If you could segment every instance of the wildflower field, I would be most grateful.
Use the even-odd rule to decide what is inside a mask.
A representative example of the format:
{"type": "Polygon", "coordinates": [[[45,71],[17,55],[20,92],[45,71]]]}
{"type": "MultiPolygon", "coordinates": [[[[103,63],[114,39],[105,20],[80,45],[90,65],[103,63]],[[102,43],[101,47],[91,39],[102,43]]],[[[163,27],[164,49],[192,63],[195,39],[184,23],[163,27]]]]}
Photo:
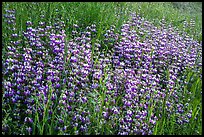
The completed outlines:
{"type": "Polygon", "coordinates": [[[2,135],[9,135],[202,135],[202,130],[202,7],[202,3],[186,2],[158,3],[110,2],[2,2],[2,135]]]}

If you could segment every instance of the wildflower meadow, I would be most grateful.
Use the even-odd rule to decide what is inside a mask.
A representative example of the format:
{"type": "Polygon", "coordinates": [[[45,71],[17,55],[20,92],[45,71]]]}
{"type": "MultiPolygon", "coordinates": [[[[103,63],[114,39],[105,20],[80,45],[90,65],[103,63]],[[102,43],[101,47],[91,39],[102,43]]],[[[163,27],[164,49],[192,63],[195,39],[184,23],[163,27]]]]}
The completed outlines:
{"type": "MultiPolygon", "coordinates": [[[[182,3],[170,3],[103,2],[2,2],[2,135],[9,135],[202,135],[202,31],[201,24],[202,19],[198,11],[190,13],[185,12],[185,6],[181,12],[182,3]]],[[[186,3],[185,4],[193,5],[199,8],[199,3],[186,3]]]]}

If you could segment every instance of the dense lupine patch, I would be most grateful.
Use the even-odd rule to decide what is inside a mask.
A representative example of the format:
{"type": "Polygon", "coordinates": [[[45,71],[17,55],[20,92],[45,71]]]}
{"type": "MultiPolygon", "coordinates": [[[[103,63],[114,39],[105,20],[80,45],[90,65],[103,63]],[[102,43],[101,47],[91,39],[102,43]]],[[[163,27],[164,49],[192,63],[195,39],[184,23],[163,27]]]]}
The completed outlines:
{"type": "MultiPolygon", "coordinates": [[[[175,115],[177,124],[183,125],[191,120],[193,110],[188,108],[189,103],[193,97],[183,98],[183,94],[193,94],[181,85],[189,84],[185,81],[187,76],[185,71],[192,70],[196,72],[201,71],[201,62],[202,56],[201,52],[202,44],[192,39],[184,33],[178,31],[172,26],[167,26],[164,19],[161,22],[161,27],[157,28],[150,22],[135,14],[132,14],[130,20],[123,24],[120,31],[116,33],[114,24],[104,35],[104,40],[100,40],[96,38],[97,31],[95,23],[88,27],[83,31],[79,31],[77,23],[73,25],[72,38],[68,40],[66,34],[66,26],[59,16],[54,24],[48,23],[44,21],[39,22],[38,26],[34,27],[32,21],[27,21],[26,26],[26,30],[20,34],[15,33],[15,10],[6,10],[7,14],[4,16],[12,35],[8,36],[10,41],[6,46],[7,52],[6,58],[3,62],[3,80],[2,119],[5,120],[9,118],[12,125],[6,124],[2,125],[3,134],[45,134],[48,132],[47,125],[52,125],[52,134],[111,134],[128,135],[133,134],[140,135],[153,134],[157,121],[175,115]],[[42,129],[39,129],[37,125],[42,120],[42,129]],[[16,126],[20,130],[13,130],[16,126]]],[[[41,15],[43,21],[44,15],[41,15]]]]}

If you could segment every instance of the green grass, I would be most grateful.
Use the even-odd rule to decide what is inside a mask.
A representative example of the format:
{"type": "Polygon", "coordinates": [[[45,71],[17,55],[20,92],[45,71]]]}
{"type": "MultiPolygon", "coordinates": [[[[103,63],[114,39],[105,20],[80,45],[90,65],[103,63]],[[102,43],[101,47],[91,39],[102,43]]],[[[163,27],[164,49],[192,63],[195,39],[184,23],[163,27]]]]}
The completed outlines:
{"type": "Polygon", "coordinates": [[[143,17],[153,22],[157,25],[159,26],[159,21],[164,18],[167,23],[171,23],[175,28],[176,26],[179,30],[183,30],[183,23],[185,19],[188,23],[189,23],[191,19],[195,21],[195,26],[194,28],[190,28],[186,30],[185,31],[191,36],[193,36],[193,38],[199,41],[202,41],[202,2],[134,2],[130,2],[129,5],[132,6],[131,8],[143,17]]]}
{"type": "MultiPolygon", "coordinates": [[[[129,14],[128,14],[127,10],[129,6],[128,5],[124,3],[104,2],[63,2],[65,3],[57,2],[40,2],[36,3],[17,2],[9,3],[5,2],[4,4],[3,2],[3,7],[7,7],[11,9],[16,8],[14,9],[18,9],[16,14],[17,20],[16,22],[18,31],[21,31],[26,29],[25,25],[26,21],[30,21],[33,22],[34,26],[38,26],[38,22],[42,20],[40,17],[41,14],[45,14],[45,20],[52,23],[56,22],[56,17],[60,17],[61,19],[65,21],[66,29],[67,34],[70,35],[72,30],[73,30],[73,24],[77,24],[79,25],[79,29],[83,30],[88,26],[92,25],[93,24],[97,24],[98,35],[102,35],[107,28],[108,28],[112,25],[116,25],[119,29],[121,24],[127,19],[129,14]],[[114,14],[118,13],[119,18],[114,14]]],[[[3,15],[5,13],[4,9],[3,11],[3,15]]]]}

